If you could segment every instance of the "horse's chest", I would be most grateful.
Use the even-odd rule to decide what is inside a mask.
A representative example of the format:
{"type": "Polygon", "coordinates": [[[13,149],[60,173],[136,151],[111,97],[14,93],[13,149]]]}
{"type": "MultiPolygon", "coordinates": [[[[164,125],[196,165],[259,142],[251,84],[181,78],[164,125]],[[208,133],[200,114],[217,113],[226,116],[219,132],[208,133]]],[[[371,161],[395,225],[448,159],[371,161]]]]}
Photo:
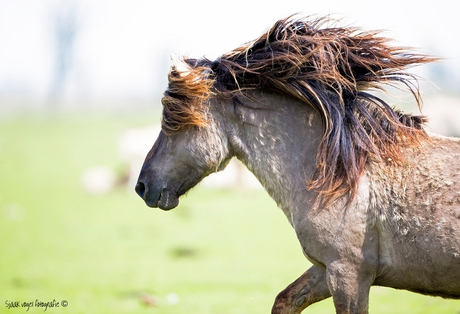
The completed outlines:
{"type": "Polygon", "coordinates": [[[353,211],[349,210],[334,211],[330,210],[324,210],[318,213],[310,214],[293,224],[306,257],[316,265],[325,265],[330,260],[345,255],[353,259],[363,259],[362,253],[364,248],[373,250],[373,247],[377,247],[378,238],[376,234],[371,221],[366,217],[366,213],[359,210],[362,208],[357,208],[353,211]]]}

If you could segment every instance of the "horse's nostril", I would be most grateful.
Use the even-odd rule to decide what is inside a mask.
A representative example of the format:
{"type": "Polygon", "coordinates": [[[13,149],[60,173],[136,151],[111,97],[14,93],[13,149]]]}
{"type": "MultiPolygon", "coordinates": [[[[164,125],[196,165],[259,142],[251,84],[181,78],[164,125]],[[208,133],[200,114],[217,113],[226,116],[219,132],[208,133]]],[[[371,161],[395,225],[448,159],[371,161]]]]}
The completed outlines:
{"type": "Polygon", "coordinates": [[[144,183],[140,182],[138,182],[135,187],[135,190],[138,195],[143,199],[144,199],[146,188],[144,183]]]}

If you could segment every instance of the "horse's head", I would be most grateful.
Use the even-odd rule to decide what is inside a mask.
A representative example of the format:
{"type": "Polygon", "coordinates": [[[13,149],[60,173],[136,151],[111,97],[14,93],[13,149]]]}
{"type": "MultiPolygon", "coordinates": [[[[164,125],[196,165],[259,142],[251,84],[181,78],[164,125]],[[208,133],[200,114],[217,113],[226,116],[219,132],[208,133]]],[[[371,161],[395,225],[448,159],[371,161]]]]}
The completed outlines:
{"type": "Polygon", "coordinates": [[[190,129],[180,133],[172,135],[166,135],[162,130],[155,143],[147,156],[143,166],[135,189],[141,198],[143,198],[147,205],[151,207],[159,207],[164,210],[168,210],[177,206],[179,202],[179,197],[197,184],[205,177],[211,173],[219,170],[225,166],[226,156],[227,154],[220,138],[207,130],[197,128],[194,130],[190,129]]]}
{"type": "Polygon", "coordinates": [[[210,82],[206,81],[202,68],[183,68],[188,65],[184,63],[173,66],[169,76],[169,86],[162,101],[164,108],[162,122],[162,131],[146,158],[135,189],[138,195],[151,207],[159,207],[164,210],[169,210],[177,206],[179,202],[179,197],[200,182],[204,177],[225,167],[231,156],[223,126],[212,112],[210,94],[208,90],[210,82]]]}

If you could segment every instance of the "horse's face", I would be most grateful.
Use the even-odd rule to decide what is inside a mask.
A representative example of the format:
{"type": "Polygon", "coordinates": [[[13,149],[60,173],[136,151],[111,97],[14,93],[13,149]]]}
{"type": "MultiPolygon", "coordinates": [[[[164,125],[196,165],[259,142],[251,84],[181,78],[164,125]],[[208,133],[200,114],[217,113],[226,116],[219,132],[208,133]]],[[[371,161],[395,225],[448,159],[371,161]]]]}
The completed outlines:
{"type": "Polygon", "coordinates": [[[231,157],[226,143],[226,139],[222,129],[216,123],[211,123],[206,127],[190,127],[168,136],[162,131],[146,158],[135,189],[137,193],[146,203],[150,207],[158,207],[164,210],[169,210],[177,206],[179,202],[179,197],[193,187],[209,174],[224,168],[231,157]]]}

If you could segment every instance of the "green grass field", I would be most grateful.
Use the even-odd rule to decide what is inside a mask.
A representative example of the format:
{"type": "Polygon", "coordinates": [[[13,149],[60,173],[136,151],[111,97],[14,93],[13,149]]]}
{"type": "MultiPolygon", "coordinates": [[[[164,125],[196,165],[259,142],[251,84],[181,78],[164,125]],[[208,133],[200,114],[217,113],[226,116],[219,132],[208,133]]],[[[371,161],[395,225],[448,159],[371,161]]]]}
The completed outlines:
{"type": "MultiPolygon", "coordinates": [[[[106,165],[118,171],[122,170],[117,153],[117,140],[121,131],[131,127],[141,127],[159,119],[151,115],[64,115],[56,117],[31,114],[0,120],[0,313],[43,313],[45,308],[35,306],[35,302],[68,302],[68,307],[48,308],[45,313],[191,313],[204,314],[269,313],[276,294],[308,268],[309,264],[303,256],[294,233],[283,214],[262,190],[216,190],[197,187],[186,195],[177,209],[167,212],[146,207],[142,200],[123,185],[104,195],[88,195],[81,186],[81,175],[89,166],[106,165]],[[15,301],[32,303],[34,307],[7,308],[15,301]]],[[[372,288],[370,313],[460,313],[460,302],[421,296],[407,292],[381,288],[372,288]]],[[[307,313],[335,313],[330,299],[308,308],[307,313]]]]}

